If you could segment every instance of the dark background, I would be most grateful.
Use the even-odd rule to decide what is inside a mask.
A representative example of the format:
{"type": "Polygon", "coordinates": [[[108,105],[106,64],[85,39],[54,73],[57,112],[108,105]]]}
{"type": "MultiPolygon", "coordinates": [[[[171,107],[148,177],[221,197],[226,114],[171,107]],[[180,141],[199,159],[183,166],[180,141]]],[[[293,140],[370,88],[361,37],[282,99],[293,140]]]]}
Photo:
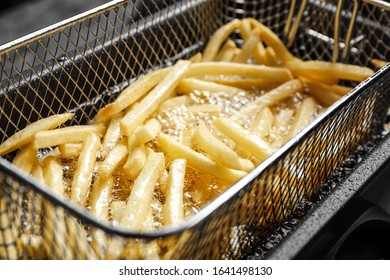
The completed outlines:
{"type": "Polygon", "coordinates": [[[0,2],[0,45],[4,44],[25,35],[67,18],[73,16],[109,1],[110,0],[4,0],[0,2]]]}

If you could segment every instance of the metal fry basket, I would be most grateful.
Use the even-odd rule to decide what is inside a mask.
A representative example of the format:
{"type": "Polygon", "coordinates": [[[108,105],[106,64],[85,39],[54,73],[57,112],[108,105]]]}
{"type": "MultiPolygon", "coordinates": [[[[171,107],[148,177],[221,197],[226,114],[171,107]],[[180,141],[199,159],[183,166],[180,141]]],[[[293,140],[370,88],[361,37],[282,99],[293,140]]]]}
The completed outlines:
{"type": "MultiPolygon", "coordinates": [[[[258,19],[282,37],[295,55],[304,59],[331,60],[369,66],[372,58],[390,60],[389,36],[390,6],[387,2],[370,0],[354,1],[291,1],[207,0],[120,1],[116,0],[0,47],[0,142],[30,123],[47,116],[68,111],[77,113],[70,124],[85,124],[106,104],[114,100],[118,92],[138,77],[158,67],[169,65],[182,58],[187,58],[201,50],[211,34],[220,26],[234,18],[253,17],[258,19]]],[[[142,233],[121,230],[96,219],[85,210],[71,202],[55,195],[35,180],[22,173],[9,163],[13,155],[0,160],[0,259],[96,259],[107,258],[238,259],[248,258],[270,238],[281,225],[312,200],[335,171],[359,145],[363,145],[383,130],[390,103],[390,68],[388,64],[329,108],[308,127],[238,182],[179,226],[142,233]],[[97,241],[110,239],[110,247],[97,241]]]]}

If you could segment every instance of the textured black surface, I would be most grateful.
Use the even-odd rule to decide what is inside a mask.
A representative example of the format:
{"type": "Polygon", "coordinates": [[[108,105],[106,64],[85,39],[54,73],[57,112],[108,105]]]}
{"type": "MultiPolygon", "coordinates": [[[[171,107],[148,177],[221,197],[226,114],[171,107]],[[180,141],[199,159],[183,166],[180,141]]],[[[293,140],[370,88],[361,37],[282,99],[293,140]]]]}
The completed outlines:
{"type": "Polygon", "coordinates": [[[90,0],[86,1],[70,0],[20,0],[18,1],[6,1],[0,4],[0,45],[6,43],[52,24],[83,12],[104,3],[109,2],[106,0],[90,0]]]}
{"type": "MultiPolygon", "coordinates": [[[[292,231],[290,235],[266,258],[271,259],[290,259],[297,258],[301,259],[316,258],[320,258],[321,254],[325,258],[334,258],[327,250],[330,249],[326,243],[331,239],[337,240],[341,237],[335,236],[329,236],[332,234],[327,227],[331,225],[335,225],[334,219],[342,219],[341,215],[345,214],[345,206],[348,202],[353,203],[353,210],[358,220],[361,213],[363,217],[365,209],[372,211],[370,207],[376,204],[373,200],[370,202],[366,200],[357,202],[359,191],[363,191],[365,187],[373,188],[371,182],[375,182],[375,178],[380,175],[382,169],[389,165],[390,151],[390,137],[388,136],[373,152],[369,154],[365,160],[361,162],[354,172],[349,176],[337,187],[335,191],[324,200],[322,204],[306,216],[306,217],[296,229],[292,231]]],[[[369,214],[376,216],[379,220],[382,215],[375,208],[376,212],[369,214]]],[[[375,188],[374,193],[381,196],[375,188]]],[[[377,188],[381,186],[373,184],[377,188]]],[[[350,226],[345,222],[346,227],[350,226]]]]}

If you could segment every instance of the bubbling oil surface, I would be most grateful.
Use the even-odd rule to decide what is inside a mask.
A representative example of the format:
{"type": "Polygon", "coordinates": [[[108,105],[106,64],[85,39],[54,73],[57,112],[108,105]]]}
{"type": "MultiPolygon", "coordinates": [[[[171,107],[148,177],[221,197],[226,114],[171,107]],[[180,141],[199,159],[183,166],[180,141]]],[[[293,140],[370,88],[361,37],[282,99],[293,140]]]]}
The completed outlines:
{"type": "MultiPolygon", "coordinates": [[[[216,105],[220,108],[220,112],[191,112],[186,109],[186,105],[184,105],[155,112],[151,117],[156,118],[160,123],[162,128],[162,132],[168,134],[178,141],[181,141],[181,135],[185,130],[196,128],[200,123],[204,123],[222,141],[234,150],[240,152],[240,148],[235,145],[233,141],[227,138],[214,127],[213,122],[217,117],[230,117],[237,112],[243,107],[266,92],[257,89],[252,91],[242,91],[235,95],[223,93],[212,93],[205,91],[195,91],[189,95],[193,105],[211,104],[216,105]]],[[[184,198],[183,204],[184,208],[184,215],[186,218],[196,213],[204,206],[230,186],[222,180],[194,169],[187,165],[185,177],[184,198]]],[[[111,202],[116,201],[122,201],[126,202],[131,192],[134,181],[127,179],[120,166],[113,174],[114,180],[114,186],[111,197],[111,202]]],[[[154,227],[158,228],[163,226],[163,208],[165,201],[165,186],[161,185],[157,182],[152,203],[152,208],[154,227]]],[[[299,93],[269,109],[275,114],[277,123],[279,116],[289,114],[292,116],[295,110],[303,98],[299,93]]],[[[77,166],[77,158],[66,159],[61,158],[63,165],[64,175],[65,195],[70,198],[71,185],[74,173],[77,166]]],[[[278,138],[287,131],[289,123],[286,123],[284,129],[276,128],[277,124],[271,131],[267,139],[271,141],[278,138]]],[[[244,116],[243,126],[249,129],[256,115],[251,116],[244,116]]],[[[158,145],[154,139],[146,145],[156,152],[160,151],[158,145]]],[[[112,209],[109,209],[109,221],[112,222],[112,209]]],[[[190,146],[198,152],[203,153],[197,146],[190,146]]],[[[166,166],[168,166],[173,159],[166,158],[166,166]]],[[[97,162],[97,167],[103,159],[98,155],[97,162]]],[[[90,201],[86,200],[84,207],[89,208],[90,201]]],[[[97,178],[96,167],[92,182],[97,178]]],[[[285,115],[280,117],[285,119],[285,115]]]]}

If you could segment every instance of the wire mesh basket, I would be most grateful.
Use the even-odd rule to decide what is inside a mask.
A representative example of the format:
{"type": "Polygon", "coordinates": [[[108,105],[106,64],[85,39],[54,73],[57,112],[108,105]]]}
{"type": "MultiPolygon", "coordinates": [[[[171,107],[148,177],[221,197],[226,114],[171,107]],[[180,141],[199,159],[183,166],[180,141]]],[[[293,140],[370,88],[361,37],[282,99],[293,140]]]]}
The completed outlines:
{"type": "MultiPolygon", "coordinates": [[[[47,116],[68,111],[77,113],[69,124],[85,124],[106,104],[114,100],[120,90],[142,75],[154,69],[172,64],[179,59],[189,57],[201,49],[211,34],[220,26],[233,18],[255,17],[285,39],[292,52],[300,58],[342,61],[368,66],[372,58],[390,60],[389,36],[390,5],[385,2],[369,0],[361,1],[295,1],[205,0],[151,1],[114,1],[0,47],[0,142],[30,123],[47,116]]],[[[328,109],[310,125],[246,176],[203,208],[195,215],[176,227],[158,229],[152,232],[137,233],[116,228],[106,222],[97,220],[85,210],[66,199],[57,196],[8,162],[13,155],[0,161],[0,259],[95,259],[108,258],[235,259],[246,258],[301,206],[307,204],[326,181],[356,147],[366,142],[382,130],[390,104],[390,67],[386,66],[328,109]],[[99,243],[99,239],[110,239],[110,248],[99,243]]]]}

